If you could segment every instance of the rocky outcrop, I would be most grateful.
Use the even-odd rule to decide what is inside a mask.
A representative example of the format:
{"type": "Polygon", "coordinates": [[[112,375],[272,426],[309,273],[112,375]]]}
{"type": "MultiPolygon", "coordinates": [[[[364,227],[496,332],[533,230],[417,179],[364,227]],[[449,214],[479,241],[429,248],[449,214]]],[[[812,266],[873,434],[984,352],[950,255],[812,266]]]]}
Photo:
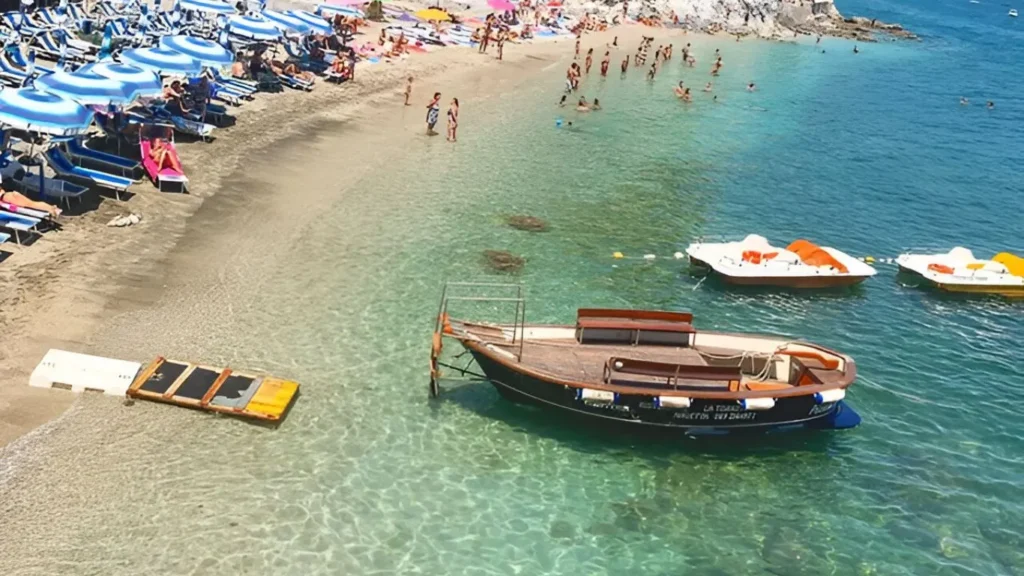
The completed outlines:
{"type": "MultiPolygon", "coordinates": [[[[862,17],[844,18],[831,0],[631,0],[629,4],[629,15],[635,17],[660,16],[664,22],[673,13],[682,25],[695,30],[736,34],[749,34],[776,39],[792,38],[798,34],[834,36],[869,42],[885,36],[893,38],[916,39],[914,35],[900,26],[862,17]]],[[[610,22],[622,15],[622,0],[566,0],[565,7],[569,13],[589,13],[606,17],[610,22]]]]}

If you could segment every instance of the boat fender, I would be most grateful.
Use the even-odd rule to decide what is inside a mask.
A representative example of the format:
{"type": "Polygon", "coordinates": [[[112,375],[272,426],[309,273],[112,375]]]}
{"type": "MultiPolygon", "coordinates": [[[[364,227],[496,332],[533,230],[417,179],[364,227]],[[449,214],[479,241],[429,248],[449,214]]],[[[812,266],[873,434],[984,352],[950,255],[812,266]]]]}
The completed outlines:
{"type": "Polygon", "coordinates": [[[771,398],[749,398],[740,400],[739,403],[744,410],[769,410],[775,406],[775,399],[771,398]]]}
{"type": "Polygon", "coordinates": [[[814,397],[816,404],[820,404],[836,402],[845,398],[845,389],[834,389],[828,390],[819,393],[815,393],[814,397]]]}
{"type": "Polygon", "coordinates": [[[660,396],[655,398],[655,403],[658,408],[689,408],[691,405],[691,399],[687,397],[675,396],[660,396]]]}
{"type": "Polygon", "coordinates": [[[624,256],[622,252],[614,252],[613,254],[613,258],[616,259],[620,259],[624,258],[624,256]]]}
{"type": "Polygon", "coordinates": [[[615,393],[610,391],[584,388],[579,388],[576,397],[579,400],[587,401],[598,404],[610,404],[614,403],[615,397],[615,393]]]}

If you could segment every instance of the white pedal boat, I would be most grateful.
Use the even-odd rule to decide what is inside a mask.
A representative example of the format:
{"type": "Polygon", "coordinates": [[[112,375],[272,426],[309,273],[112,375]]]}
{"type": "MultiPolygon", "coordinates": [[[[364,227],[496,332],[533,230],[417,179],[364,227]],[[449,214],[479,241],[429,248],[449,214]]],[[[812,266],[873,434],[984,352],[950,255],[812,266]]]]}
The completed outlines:
{"type": "Polygon", "coordinates": [[[988,294],[996,294],[1019,297],[1024,296],[1024,259],[1008,252],[1001,252],[989,260],[975,258],[971,250],[961,247],[956,247],[944,254],[901,254],[896,261],[902,272],[916,274],[941,290],[952,292],[988,294]]]}
{"type": "Polygon", "coordinates": [[[854,285],[876,274],[876,270],[871,266],[834,248],[818,246],[806,240],[796,240],[785,248],[773,247],[763,236],[749,235],[741,241],[713,243],[707,242],[691,243],[686,250],[692,264],[708,268],[730,284],[800,288],[825,288],[854,285]]]}

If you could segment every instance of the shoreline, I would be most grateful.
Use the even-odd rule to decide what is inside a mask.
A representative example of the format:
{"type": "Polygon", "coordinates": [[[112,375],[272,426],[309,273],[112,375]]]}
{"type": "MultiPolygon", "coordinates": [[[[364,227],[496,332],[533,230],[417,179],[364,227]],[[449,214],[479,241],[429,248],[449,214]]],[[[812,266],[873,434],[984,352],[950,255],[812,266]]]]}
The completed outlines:
{"type": "MultiPolygon", "coordinates": [[[[0,268],[0,280],[12,287],[0,295],[0,329],[19,336],[0,343],[0,459],[9,455],[4,447],[20,444],[70,412],[83,395],[28,387],[28,375],[50,347],[107,356],[111,352],[94,348],[97,335],[115,316],[154,305],[174,263],[175,251],[191,239],[193,223],[204,209],[217,212],[210,225],[221,219],[246,218],[245,198],[233,193],[231,175],[245,170],[246,161],[283,141],[319,130],[390,125],[393,131],[382,130],[385,140],[401,139],[422,130],[422,109],[428,93],[471,80],[481,85],[469,99],[496,97],[505,81],[523,82],[571,55],[572,38],[510,46],[503,62],[470,48],[445,48],[397,62],[357,68],[356,81],[337,86],[322,83],[311,93],[289,91],[259,97],[237,109],[237,123],[210,142],[180,145],[180,155],[192,182],[189,195],[161,194],[144,181],[123,204],[105,196],[97,208],[63,219],[63,230],[47,233],[29,246],[16,247],[0,268]],[[143,214],[142,223],[118,229],[104,226],[112,217],[133,212],[143,214]],[[415,76],[412,103],[407,109],[400,104],[406,76],[415,76]]],[[[627,26],[585,36],[587,44],[600,44],[617,35],[625,45],[651,31],[639,26],[627,26]]],[[[354,164],[362,154],[370,161],[379,150],[369,146],[364,151],[345,150],[344,163],[354,164]]],[[[352,134],[356,146],[368,136],[352,134]]],[[[144,362],[152,359],[143,355],[132,359],[144,362]]]]}

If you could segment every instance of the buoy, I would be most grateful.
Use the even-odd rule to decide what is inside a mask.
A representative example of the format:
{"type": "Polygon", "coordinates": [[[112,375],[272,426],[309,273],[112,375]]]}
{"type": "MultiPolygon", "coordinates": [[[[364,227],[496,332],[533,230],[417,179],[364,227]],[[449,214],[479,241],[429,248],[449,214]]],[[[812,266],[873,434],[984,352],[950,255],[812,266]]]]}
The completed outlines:
{"type": "Polygon", "coordinates": [[[869,264],[871,264],[875,262],[875,258],[871,256],[866,256],[864,259],[865,262],[869,264]]]}
{"type": "Polygon", "coordinates": [[[624,256],[621,252],[614,252],[613,254],[613,258],[617,259],[621,259],[625,257],[624,256]]]}
{"type": "Polygon", "coordinates": [[[563,125],[563,121],[561,118],[557,118],[555,123],[556,125],[556,127],[560,127],[563,125]]]}
{"type": "Polygon", "coordinates": [[[656,259],[656,255],[652,254],[646,254],[642,257],[646,260],[652,260],[656,259]]]}
{"type": "Polygon", "coordinates": [[[681,252],[676,251],[673,255],[675,259],[683,259],[685,255],[681,252]]]}

